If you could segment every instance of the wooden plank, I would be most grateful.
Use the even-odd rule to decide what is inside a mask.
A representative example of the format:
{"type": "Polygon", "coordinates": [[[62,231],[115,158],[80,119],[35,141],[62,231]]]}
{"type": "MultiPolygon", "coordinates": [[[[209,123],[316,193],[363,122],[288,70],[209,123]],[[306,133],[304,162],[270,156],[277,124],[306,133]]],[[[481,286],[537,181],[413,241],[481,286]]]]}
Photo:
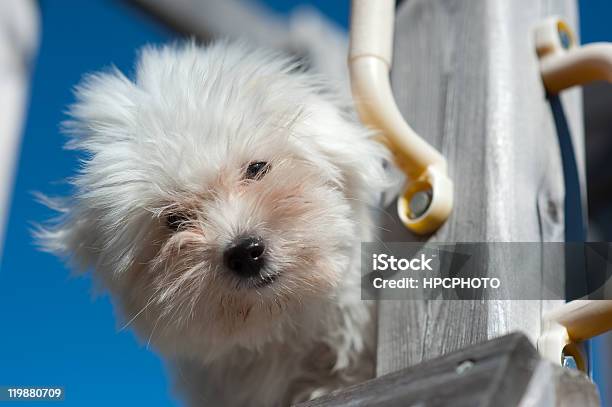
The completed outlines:
{"type": "Polygon", "coordinates": [[[515,333],[457,351],[430,361],[347,388],[299,405],[299,407],[337,407],[360,406],[392,407],[425,405],[430,406],[465,406],[498,407],[513,406],[531,407],[540,406],[545,407],[577,405],[593,407],[598,405],[597,392],[586,376],[579,372],[553,366],[548,362],[542,362],[537,352],[525,335],[515,333]],[[576,404],[567,404],[568,400],[576,404]]]}
{"type": "MultiPolygon", "coordinates": [[[[455,206],[450,219],[430,240],[441,242],[511,242],[563,241],[564,231],[564,191],[559,148],[553,117],[541,83],[532,37],[533,26],[546,16],[562,15],[572,26],[576,26],[576,6],[574,0],[484,0],[464,1],[442,0],[405,0],[398,9],[392,79],[397,102],[407,121],[447,157],[451,176],[455,186],[455,206]]],[[[378,352],[377,374],[382,375],[515,330],[523,331],[534,342],[540,334],[540,314],[560,301],[512,301],[493,298],[488,301],[380,301],[379,306],[378,352]]],[[[574,90],[562,95],[563,106],[575,144],[580,152],[583,146],[580,91],[574,90]]],[[[380,237],[386,241],[416,241],[395,217],[382,225],[389,230],[380,237]]],[[[530,272],[552,286],[565,284],[561,263],[553,269],[535,268],[530,272]]],[[[487,266],[491,268],[503,267],[502,258],[490,257],[487,266]]],[[[578,153],[579,163],[583,164],[583,154],[578,153]]],[[[386,212],[395,214],[394,207],[386,212]]]]}

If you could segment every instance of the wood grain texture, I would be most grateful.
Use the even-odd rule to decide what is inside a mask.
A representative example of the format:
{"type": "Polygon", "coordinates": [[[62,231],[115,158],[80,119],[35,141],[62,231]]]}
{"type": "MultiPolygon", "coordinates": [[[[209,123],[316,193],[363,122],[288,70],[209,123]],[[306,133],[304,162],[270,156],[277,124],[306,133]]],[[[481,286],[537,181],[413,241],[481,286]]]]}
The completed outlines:
{"type": "Polygon", "coordinates": [[[424,405],[431,406],[476,406],[489,407],[516,406],[527,388],[539,357],[536,351],[525,336],[518,334],[512,334],[460,350],[452,353],[391,374],[350,387],[299,405],[301,407],[332,407],[363,406],[392,407],[424,405]]]}
{"type": "Polygon", "coordinates": [[[447,406],[512,407],[516,406],[525,407],[584,406],[599,406],[596,388],[583,373],[563,368],[542,360],[526,336],[515,333],[460,350],[378,378],[343,389],[302,404],[295,407],[346,407],[355,406],[388,407],[421,406],[438,407],[447,406]]]}
{"type": "MultiPolygon", "coordinates": [[[[552,113],[540,79],[532,35],[534,25],[547,16],[560,15],[576,28],[576,3],[572,0],[480,0],[466,1],[444,0],[406,0],[398,7],[392,80],[397,103],[408,122],[447,157],[450,175],[454,182],[455,205],[449,221],[429,240],[441,242],[523,242],[562,241],[564,232],[563,179],[558,142],[552,113]]],[[[516,330],[524,332],[534,342],[540,333],[540,318],[544,310],[556,305],[557,301],[512,301],[496,299],[494,295],[488,301],[380,301],[379,307],[378,352],[377,375],[383,375],[490,338],[516,330]]],[[[563,105],[575,145],[581,153],[583,146],[581,100],[580,90],[573,90],[562,95],[563,105]]],[[[393,215],[393,219],[383,216],[384,241],[405,241],[416,240],[393,215]]],[[[563,261],[552,268],[541,266],[528,270],[536,278],[542,278],[549,284],[564,287],[563,261]]],[[[488,266],[492,268],[504,267],[503,258],[491,256],[488,266]]],[[[584,155],[578,153],[579,162],[583,163],[584,155]]],[[[394,208],[389,207],[387,213],[395,214],[394,208]]]]}

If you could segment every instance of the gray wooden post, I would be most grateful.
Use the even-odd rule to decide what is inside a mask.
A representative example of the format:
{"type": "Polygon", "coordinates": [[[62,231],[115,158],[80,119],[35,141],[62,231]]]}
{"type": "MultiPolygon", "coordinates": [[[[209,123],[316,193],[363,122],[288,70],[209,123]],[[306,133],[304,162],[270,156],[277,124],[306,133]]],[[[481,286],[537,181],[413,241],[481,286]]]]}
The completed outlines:
{"type": "MultiPolygon", "coordinates": [[[[575,0],[406,0],[398,7],[392,80],[396,100],[406,119],[420,135],[426,138],[447,157],[451,176],[455,186],[455,206],[450,220],[429,240],[443,242],[521,242],[562,241],[564,236],[564,193],[562,168],[554,120],[539,75],[533,40],[533,26],[547,16],[560,14],[578,31],[575,0]]],[[[540,333],[542,312],[560,302],[535,300],[527,301],[490,300],[486,301],[380,301],[379,308],[377,375],[382,375],[511,331],[523,331],[534,343],[540,333]]],[[[581,96],[578,89],[562,95],[563,105],[577,151],[583,151],[581,96]]],[[[415,240],[397,220],[384,226],[393,229],[380,237],[387,241],[415,240]]],[[[561,267],[556,275],[543,275],[553,284],[564,285],[561,267]]],[[[489,261],[491,267],[497,266],[500,260],[492,256],[489,261]]],[[[541,275],[543,270],[533,269],[534,275],[541,275]]],[[[578,154],[579,163],[583,163],[583,154],[578,154]]]]}

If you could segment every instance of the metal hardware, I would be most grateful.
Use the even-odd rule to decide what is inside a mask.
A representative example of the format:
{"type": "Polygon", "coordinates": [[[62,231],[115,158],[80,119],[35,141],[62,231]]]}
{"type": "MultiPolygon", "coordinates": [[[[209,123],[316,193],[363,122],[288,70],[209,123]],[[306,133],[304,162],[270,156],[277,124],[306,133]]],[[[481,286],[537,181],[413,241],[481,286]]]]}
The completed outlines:
{"type": "MultiPolygon", "coordinates": [[[[606,80],[612,82],[612,43],[597,43],[580,46],[576,45],[575,35],[567,23],[557,17],[549,17],[535,29],[535,44],[540,63],[541,76],[548,93],[555,94],[567,88],[597,80],[606,80]]],[[[574,364],[584,372],[588,372],[588,363],[583,345],[584,341],[605,332],[612,330],[612,300],[576,300],[567,303],[544,316],[542,324],[542,333],[538,340],[538,348],[541,354],[552,361],[564,365],[574,364]]]]}
{"type": "Polygon", "coordinates": [[[588,371],[588,363],[582,343],[586,340],[606,332],[612,329],[612,300],[574,300],[557,308],[544,316],[542,334],[538,340],[538,349],[543,356],[556,363],[563,363],[564,357],[572,356],[578,368],[583,371],[588,371]]]}
{"type": "Polygon", "coordinates": [[[540,69],[545,88],[549,93],[554,94],[573,86],[581,85],[598,80],[612,81],[612,43],[594,43],[581,46],[577,46],[574,34],[566,22],[557,17],[550,17],[535,29],[535,41],[536,49],[540,62],[540,69]]]}
{"type": "Polygon", "coordinates": [[[393,151],[396,164],[407,176],[407,186],[398,199],[398,215],[406,227],[417,234],[425,234],[434,232],[446,221],[452,208],[453,198],[453,185],[447,174],[446,160],[439,152],[425,141],[406,123],[396,105],[390,85],[389,74],[392,58],[393,34],[395,7],[395,0],[352,0],[349,64],[352,91],[358,113],[363,123],[370,127],[380,130],[382,135],[381,140],[393,151]],[[425,199],[424,192],[429,198],[425,199]]]}
{"type": "Polygon", "coordinates": [[[460,375],[464,374],[470,370],[474,367],[474,363],[473,361],[468,359],[460,363],[456,368],[456,373],[460,375]]]}

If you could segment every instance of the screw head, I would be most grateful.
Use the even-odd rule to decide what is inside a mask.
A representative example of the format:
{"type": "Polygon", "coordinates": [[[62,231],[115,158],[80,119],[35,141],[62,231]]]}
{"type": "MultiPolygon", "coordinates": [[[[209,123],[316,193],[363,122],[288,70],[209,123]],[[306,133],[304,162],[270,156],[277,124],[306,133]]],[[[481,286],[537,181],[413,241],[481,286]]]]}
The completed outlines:
{"type": "Polygon", "coordinates": [[[570,35],[565,29],[559,28],[558,29],[558,33],[560,42],[563,49],[569,49],[572,42],[571,36],[570,35]]]}
{"type": "Polygon", "coordinates": [[[474,362],[471,360],[465,360],[457,365],[456,369],[456,373],[460,375],[465,373],[474,367],[474,362]]]}
{"type": "Polygon", "coordinates": [[[428,210],[431,203],[433,194],[431,190],[422,190],[414,193],[410,199],[409,205],[410,213],[410,217],[414,219],[421,216],[428,210]]]}

